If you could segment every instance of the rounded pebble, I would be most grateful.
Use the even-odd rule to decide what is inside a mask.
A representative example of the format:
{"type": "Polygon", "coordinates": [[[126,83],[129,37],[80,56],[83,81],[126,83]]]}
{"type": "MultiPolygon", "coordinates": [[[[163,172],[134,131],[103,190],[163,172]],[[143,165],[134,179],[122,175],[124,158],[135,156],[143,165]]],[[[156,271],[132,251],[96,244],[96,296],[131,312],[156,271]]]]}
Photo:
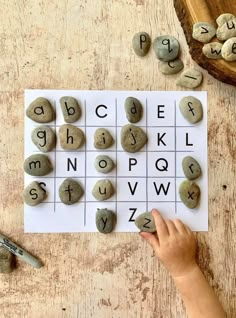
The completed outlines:
{"type": "Polygon", "coordinates": [[[50,127],[43,125],[37,127],[32,131],[31,136],[32,141],[39,150],[43,152],[48,152],[52,150],[55,146],[56,142],[56,136],[54,132],[50,127]]]}
{"type": "Polygon", "coordinates": [[[201,72],[195,69],[187,69],[186,71],[182,72],[179,78],[177,79],[176,84],[182,87],[189,88],[195,88],[199,86],[202,82],[203,76],[201,72]]]}
{"type": "Polygon", "coordinates": [[[114,169],[114,165],[115,166],[113,161],[109,156],[105,155],[98,155],[95,160],[94,164],[95,168],[98,172],[106,174],[110,172],[114,169]]]}
{"type": "Polygon", "coordinates": [[[52,165],[50,161],[48,156],[41,154],[34,154],[25,159],[24,164],[24,171],[30,175],[33,176],[43,176],[48,174],[53,170],[52,165]]]}
{"type": "Polygon", "coordinates": [[[74,97],[66,96],[64,96],[60,98],[60,104],[64,119],[65,122],[69,123],[73,123],[77,121],[81,116],[81,109],[77,101],[74,97]]]}
{"type": "Polygon", "coordinates": [[[216,20],[216,24],[217,22],[218,27],[220,27],[225,23],[236,18],[235,17],[233,14],[229,13],[223,13],[225,14],[221,14],[216,20]]]}
{"type": "Polygon", "coordinates": [[[188,180],[193,180],[197,178],[201,175],[201,168],[197,160],[190,156],[185,156],[182,161],[182,165],[183,171],[185,175],[188,180]]]}
{"type": "Polygon", "coordinates": [[[192,37],[196,40],[202,43],[208,43],[214,37],[216,33],[216,29],[210,23],[204,22],[198,22],[193,25],[193,30],[192,37]]]}
{"type": "Polygon", "coordinates": [[[67,205],[71,205],[77,203],[80,199],[82,196],[84,192],[83,189],[80,184],[76,181],[70,178],[66,178],[60,186],[59,189],[59,196],[62,202],[67,205]]]}
{"type": "Polygon", "coordinates": [[[28,107],[26,111],[26,115],[32,120],[39,123],[48,123],[54,120],[55,118],[55,114],[54,110],[52,106],[48,100],[42,97],[38,97],[40,98],[35,99],[28,107]]]}
{"type": "Polygon", "coordinates": [[[222,57],[221,50],[223,45],[220,43],[216,42],[212,42],[212,43],[205,44],[202,49],[203,54],[208,58],[211,59],[221,59],[222,57]]]}
{"type": "Polygon", "coordinates": [[[232,20],[228,21],[222,25],[223,26],[218,27],[216,34],[217,38],[221,41],[225,41],[233,37],[236,37],[236,18],[235,18],[232,20]]]}
{"type": "Polygon", "coordinates": [[[106,149],[112,146],[114,142],[114,140],[110,133],[107,129],[103,128],[99,128],[95,131],[94,138],[94,147],[97,149],[106,149]]]}
{"type": "Polygon", "coordinates": [[[0,273],[5,274],[7,274],[12,272],[15,266],[14,261],[14,256],[11,252],[4,248],[5,247],[0,246],[0,273]]]}
{"type": "Polygon", "coordinates": [[[35,206],[39,204],[45,200],[47,196],[46,191],[39,185],[41,184],[36,181],[33,181],[25,188],[22,195],[25,203],[30,206],[35,206]]]}
{"type": "Polygon", "coordinates": [[[200,196],[200,189],[198,185],[195,182],[186,180],[180,184],[179,191],[179,193],[181,200],[187,207],[191,209],[196,208],[199,202],[200,196]]]}
{"type": "Polygon", "coordinates": [[[131,124],[129,124],[124,126],[123,126],[121,130],[121,144],[123,149],[128,152],[133,153],[138,151],[142,148],[143,148],[147,141],[147,136],[146,134],[141,128],[131,124]]]}
{"type": "Polygon", "coordinates": [[[143,57],[144,56],[148,54],[151,44],[151,39],[149,35],[145,32],[140,32],[136,34],[135,34],[132,41],[132,44],[134,52],[139,56],[143,57]]]}
{"type": "Polygon", "coordinates": [[[228,40],[223,44],[222,51],[222,56],[225,60],[230,62],[235,61],[236,61],[236,37],[235,37],[228,40]]]}
{"type": "Polygon", "coordinates": [[[116,220],[116,214],[110,210],[104,209],[98,209],[96,213],[96,226],[99,232],[102,233],[106,234],[112,232],[115,226],[116,220]]]}
{"type": "Polygon", "coordinates": [[[133,97],[128,97],[125,101],[125,109],[127,120],[131,123],[136,123],[141,120],[143,113],[143,109],[142,105],[138,99],[133,97]]]}
{"type": "Polygon", "coordinates": [[[79,148],[84,144],[85,140],[84,132],[79,128],[75,126],[68,124],[63,124],[59,129],[59,136],[60,144],[63,149],[70,150],[75,150],[79,148]]]}
{"type": "Polygon", "coordinates": [[[202,120],[203,115],[203,111],[202,104],[200,100],[192,96],[186,96],[181,99],[179,105],[180,111],[181,113],[184,117],[186,119],[191,123],[194,124],[202,120]]]}
{"type": "Polygon", "coordinates": [[[93,188],[92,193],[96,200],[101,201],[107,200],[108,199],[112,197],[114,193],[114,189],[112,183],[107,179],[103,179],[98,181],[97,181],[93,188]]]}
{"type": "Polygon", "coordinates": [[[156,228],[155,224],[154,219],[151,212],[145,212],[138,216],[135,221],[135,225],[139,228],[140,231],[145,232],[149,232],[151,233],[156,232],[156,228]]]}
{"type": "Polygon", "coordinates": [[[167,75],[171,75],[179,73],[183,68],[184,66],[183,62],[179,59],[174,59],[176,60],[166,62],[162,61],[159,61],[158,67],[160,72],[163,74],[167,75]]]}
{"type": "Polygon", "coordinates": [[[155,39],[153,45],[154,50],[158,59],[162,61],[171,61],[177,58],[179,54],[180,46],[178,41],[175,37],[166,35],[162,36],[160,36],[155,39]]]}

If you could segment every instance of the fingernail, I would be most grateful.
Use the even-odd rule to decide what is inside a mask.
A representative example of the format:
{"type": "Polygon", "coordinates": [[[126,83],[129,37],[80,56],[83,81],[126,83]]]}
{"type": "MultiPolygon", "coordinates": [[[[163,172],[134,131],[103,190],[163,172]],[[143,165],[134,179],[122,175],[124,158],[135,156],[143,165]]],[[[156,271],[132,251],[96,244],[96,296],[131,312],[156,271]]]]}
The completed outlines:
{"type": "Polygon", "coordinates": [[[158,210],[154,209],[152,209],[152,213],[156,213],[159,214],[158,210]]]}

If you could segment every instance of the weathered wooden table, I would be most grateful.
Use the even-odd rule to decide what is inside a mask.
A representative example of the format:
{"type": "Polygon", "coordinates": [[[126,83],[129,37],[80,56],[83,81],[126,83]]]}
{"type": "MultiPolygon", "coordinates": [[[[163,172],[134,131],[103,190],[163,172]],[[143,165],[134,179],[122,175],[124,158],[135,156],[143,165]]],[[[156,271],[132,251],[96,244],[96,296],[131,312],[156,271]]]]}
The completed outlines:
{"type": "MultiPolygon", "coordinates": [[[[130,318],[155,317],[162,318],[186,317],[181,300],[167,271],[157,261],[150,247],[136,234],[116,234],[105,236],[97,234],[31,235],[23,233],[23,207],[20,194],[23,188],[23,144],[24,88],[106,89],[151,90],[176,90],[175,77],[162,76],[158,71],[158,63],[153,51],[145,58],[141,59],[134,55],[131,48],[131,40],[134,33],[144,30],[151,34],[152,38],[160,34],[171,34],[179,38],[182,49],[182,58],[187,66],[194,64],[189,55],[184,36],[173,7],[172,1],[152,0],[83,0],[39,0],[1,0],[0,23],[1,42],[0,59],[1,109],[0,122],[0,171],[1,175],[0,192],[1,197],[0,210],[0,231],[8,236],[41,258],[46,265],[40,270],[35,270],[23,262],[17,262],[17,269],[11,275],[0,275],[0,317],[28,317],[37,318],[42,317],[53,318],[58,317],[130,318]]],[[[224,305],[229,317],[236,317],[236,296],[235,291],[236,281],[235,258],[236,240],[235,185],[236,135],[235,131],[236,113],[236,96],[235,87],[218,82],[204,71],[204,83],[201,89],[209,91],[209,206],[210,210],[209,223],[209,233],[197,234],[200,247],[200,265],[224,305]]]]}

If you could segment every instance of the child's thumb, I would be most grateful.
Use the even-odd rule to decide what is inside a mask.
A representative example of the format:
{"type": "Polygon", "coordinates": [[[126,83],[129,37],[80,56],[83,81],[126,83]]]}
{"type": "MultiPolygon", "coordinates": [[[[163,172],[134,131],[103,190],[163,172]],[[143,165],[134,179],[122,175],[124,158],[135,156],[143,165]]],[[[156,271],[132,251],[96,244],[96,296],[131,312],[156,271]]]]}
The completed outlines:
{"type": "Polygon", "coordinates": [[[158,248],[159,247],[159,243],[157,238],[154,234],[146,232],[140,232],[140,236],[144,238],[152,247],[156,252],[158,248]]]}

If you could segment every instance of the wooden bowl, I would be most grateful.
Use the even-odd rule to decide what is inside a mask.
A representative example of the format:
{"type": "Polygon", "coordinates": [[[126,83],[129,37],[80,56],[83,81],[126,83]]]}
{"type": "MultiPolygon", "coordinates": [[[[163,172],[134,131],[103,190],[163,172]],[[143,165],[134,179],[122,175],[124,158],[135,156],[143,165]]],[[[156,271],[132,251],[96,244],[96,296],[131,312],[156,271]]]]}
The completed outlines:
{"type": "MultiPolygon", "coordinates": [[[[236,86],[236,62],[229,62],[222,60],[224,59],[216,60],[208,59],[202,52],[203,44],[199,42],[192,38],[193,24],[197,22],[208,22],[212,24],[217,28],[216,22],[215,22],[218,16],[223,13],[233,13],[236,17],[236,0],[174,0],[174,6],[182,27],[184,31],[189,48],[190,53],[194,61],[195,61],[202,67],[207,70],[209,74],[210,74],[220,81],[236,86]]],[[[217,39],[213,39],[214,41],[217,39]]]]}

